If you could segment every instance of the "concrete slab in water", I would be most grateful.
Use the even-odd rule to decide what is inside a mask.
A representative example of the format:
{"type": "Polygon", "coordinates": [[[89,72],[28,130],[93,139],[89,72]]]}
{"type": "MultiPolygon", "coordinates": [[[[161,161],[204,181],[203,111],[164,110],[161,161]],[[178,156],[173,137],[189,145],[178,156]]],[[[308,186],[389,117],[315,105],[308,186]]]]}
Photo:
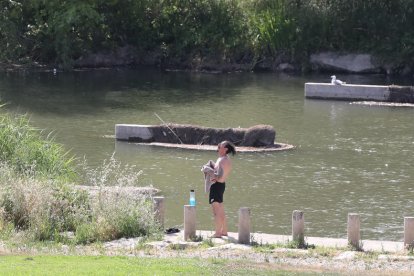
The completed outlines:
{"type": "Polygon", "coordinates": [[[305,83],[305,98],[326,99],[349,100],[365,100],[384,101],[388,101],[390,95],[389,86],[371,85],[357,85],[353,84],[335,85],[328,83],[305,83]]]}
{"type": "MultiPolygon", "coordinates": [[[[128,141],[136,144],[170,148],[176,148],[196,150],[208,150],[213,151],[217,150],[217,143],[213,144],[204,142],[203,139],[195,143],[191,142],[181,142],[183,141],[187,141],[181,130],[176,129],[173,133],[170,129],[163,126],[151,125],[119,124],[115,124],[115,138],[118,140],[128,141]],[[175,142],[170,142],[177,137],[176,132],[182,136],[180,140],[181,143],[175,142]],[[163,135],[158,134],[163,132],[163,135]]],[[[275,132],[271,126],[258,125],[259,132],[254,133],[254,127],[246,129],[238,128],[231,131],[227,129],[217,129],[230,132],[229,138],[225,135],[214,137],[215,140],[220,139],[234,141],[234,137],[237,137],[236,134],[240,136],[235,140],[243,141],[239,144],[235,143],[237,148],[237,152],[265,152],[280,151],[294,148],[294,146],[287,144],[274,142],[275,138],[275,132]],[[259,146],[253,141],[260,140],[259,146]],[[262,141],[265,145],[261,145],[262,141]]],[[[195,126],[191,133],[197,138],[201,135],[214,136],[214,132],[208,132],[204,134],[202,128],[195,126]]]]}

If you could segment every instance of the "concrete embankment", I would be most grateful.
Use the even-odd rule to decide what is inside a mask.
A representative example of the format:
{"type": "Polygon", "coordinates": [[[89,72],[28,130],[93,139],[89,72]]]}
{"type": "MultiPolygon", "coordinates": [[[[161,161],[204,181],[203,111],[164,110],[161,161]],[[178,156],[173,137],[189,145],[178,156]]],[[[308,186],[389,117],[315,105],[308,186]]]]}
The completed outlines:
{"type": "Polygon", "coordinates": [[[351,84],[335,85],[328,83],[305,83],[305,98],[321,99],[348,100],[380,101],[385,102],[410,103],[414,103],[414,88],[407,86],[397,86],[393,85],[389,86],[373,85],[361,85],[351,84]]]}

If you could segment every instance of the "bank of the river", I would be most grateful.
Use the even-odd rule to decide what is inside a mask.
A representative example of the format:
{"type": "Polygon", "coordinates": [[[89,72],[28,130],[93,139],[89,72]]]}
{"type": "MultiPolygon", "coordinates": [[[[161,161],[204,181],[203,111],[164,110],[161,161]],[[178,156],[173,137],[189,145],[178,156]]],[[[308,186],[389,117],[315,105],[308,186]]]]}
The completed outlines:
{"type": "Polygon", "coordinates": [[[46,72],[81,71],[117,69],[127,68],[142,69],[159,70],[163,72],[172,72],[177,71],[216,74],[242,72],[268,72],[293,74],[312,73],[325,73],[330,74],[334,73],[351,74],[370,74],[374,75],[381,74],[388,76],[401,77],[408,77],[413,76],[414,67],[407,65],[397,65],[392,62],[385,61],[371,54],[364,54],[324,52],[312,55],[301,63],[293,61],[286,61],[279,56],[267,56],[260,60],[252,59],[248,59],[237,62],[231,61],[223,61],[216,58],[208,57],[201,59],[190,55],[186,58],[165,60],[160,58],[158,54],[152,53],[148,53],[144,56],[139,55],[130,57],[123,61],[116,52],[92,54],[77,62],[75,62],[73,67],[62,67],[61,65],[33,62],[9,62],[11,63],[0,62],[0,72],[46,72]]]}
{"type": "MultiPolygon", "coordinates": [[[[344,53],[372,53],[390,65],[380,69],[388,72],[413,74],[413,58],[412,5],[411,1],[390,1],[382,0],[366,2],[320,1],[248,1],[244,0],[214,1],[201,0],[189,3],[185,1],[115,1],[110,3],[94,0],[82,4],[50,0],[44,6],[20,1],[5,1],[0,12],[0,61],[40,61],[64,68],[133,64],[157,64],[163,68],[216,71],[232,71],[258,69],[284,70],[301,69],[313,69],[313,65],[308,62],[311,54],[317,54],[323,51],[334,51],[344,53]]],[[[331,59],[337,65],[342,59],[331,59]]]]}
{"type": "Polygon", "coordinates": [[[57,244],[52,246],[44,244],[33,246],[20,245],[11,247],[1,244],[0,251],[1,255],[23,255],[32,256],[52,255],[57,257],[72,256],[125,256],[133,258],[146,258],[163,260],[167,263],[173,260],[191,260],[195,261],[206,260],[215,260],[220,263],[224,263],[231,266],[255,268],[259,271],[264,272],[283,270],[297,272],[310,272],[326,274],[327,273],[351,275],[412,275],[414,271],[413,256],[412,252],[405,251],[391,252],[385,249],[379,250],[353,251],[345,246],[334,246],[328,243],[324,246],[320,244],[304,249],[289,248],[289,243],[267,243],[263,241],[257,241],[253,246],[237,244],[232,237],[237,233],[230,233],[229,239],[211,239],[206,236],[209,232],[199,232],[199,242],[183,242],[181,233],[165,235],[163,239],[158,241],[149,241],[138,238],[122,239],[109,242],[84,246],[72,246],[57,244]]]}

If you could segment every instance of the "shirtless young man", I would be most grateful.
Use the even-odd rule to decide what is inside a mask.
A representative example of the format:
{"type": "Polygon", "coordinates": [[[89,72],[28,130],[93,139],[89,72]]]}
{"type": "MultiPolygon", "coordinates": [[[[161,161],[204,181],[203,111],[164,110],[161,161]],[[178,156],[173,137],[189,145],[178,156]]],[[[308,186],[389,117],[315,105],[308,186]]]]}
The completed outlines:
{"type": "Polygon", "coordinates": [[[232,153],[232,155],[236,154],[235,146],[231,142],[227,141],[224,141],[219,144],[217,149],[219,157],[214,165],[214,167],[216,178],[212,180],[214,181],[210,188],[209,199],[209,203],[211,204],[214,217],[215,227],[215,233],[213,237],[218,238],[228,235],[227,230],[227,224],[226,217],[224,209],[223,200],[223,196],[225,189],[225,182],[232,168],[232,164],[230,158],[229,160],[228,154],[232,153]]]}

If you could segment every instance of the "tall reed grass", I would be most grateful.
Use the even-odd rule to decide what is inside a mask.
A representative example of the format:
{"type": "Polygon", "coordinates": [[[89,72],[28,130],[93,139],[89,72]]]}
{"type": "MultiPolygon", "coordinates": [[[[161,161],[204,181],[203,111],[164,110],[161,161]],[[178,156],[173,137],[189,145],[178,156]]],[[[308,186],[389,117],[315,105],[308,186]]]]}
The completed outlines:
{"type": "Polygon", "coordinates": [[[73,231],[78,223],[88,212],[88,200],[87,196],[84,192],[76,191],[73,185],[51,179],[37,178],[33,175],[16,173],[13,168],[6,163],[0,163],[0,171],[2,176],[0,178],[0,211],[1,215],[0,220],[4,229],[11,229],[7,225],[12,225],[16,232],[23,232],[32,240],[54,240],[61,231],[73,231]]]}
{"type": "Polygon", "coordinates": [[[35,175],[39,177],[52,178],[60,178],[73,181],[76,177],[76,173],[74,169],[74,158],[69,156],[69,152],[64,150],[62,146],[54,141],[50,134],[45,138],[42,137],[42,132],[36,129],[29,124],[29,118],[25,115],[12,115],[4,113],[0,115],[0,161],[8,163],[11,168],[20,173],[24,174],[35,175]]]}
{"type": "Polygon", "coordinates": [[[77,177],[74,158],[68,158],[62,146],[47,138],[43,139],[40,131],[31,127],[26,116],[1,115],[0,120],[0,236],[12,238],[22,236],[32,241],[41,240],[67,241],[73,243],[87,243],[97,241],[105,241],[125,237],[146,236],[159,233],[159,227],[154,217],[152,199],[149,194],[132,194],[124,187],[138,186],[141,172],[134,167],[123,166],[112,156],[109,161],[104,161],[102,166],[93,169],[83,166],[83,178],[77,177]],[[92,195],[73,184],[75,180],[80,181],[84,184],[100,187],[98,194],[92,195]],[[65,238],[64,232],[73,232],[76,239],[69,241],[65,238]],[[107,187],[111,187],[112,192],[105,192],[107,187]]]}
{"type": "MultiPolygon", "coordinates": [[[[0,232],[3,232],[2,236],[6,236],[10,232],[22,234],[26,238],[33,241],[40,240],[50,240],[84,244],[99,241],[106,241],[126,237],[150,236],[160,234],[159,224],[155,221],[152,198],[149,194],[132,194],[123,184],[116,186],[106,180],[116,177],[111,175],[110,168],[119,167],[119,162],[112,158],[111,161],[102,166],[100,174],[109,176],[104,182],[98,182],[100,189],[97,194],[90,194],[71,183],[42,178],[38,179],[27,174],[19,175],[6,163],[0,163],[0,232]],[[72,241],[65,240],[64,232],[73,232],[75,237],[72,241]],[[105,187],[112,186],[109,193],[105,187]]],[[[117,173],[124,174],[124,179],[127,177],[121,168],[117,173]]],[[[138,173],[133,173],[130,178],[136,178],[138,173]]],[[[97,169],[89,175],[95,175],[97,169]]]]}
{"type": "Polygon", "coordinates": [[[102,166],[95,168],[88,168],[85,164],[84,168],[85,174],[84,182],[94,186],[100,187],[98,193],[90,196],[90,204],[91,210],[90,217],[79,224],[76,230],[76,235],[78,242],[85,243],[97,240],[103,241],[126,237],[147,236],[159,233],[159,226],[154,217],[153,201],[151,194],[141,193],[132,193],[129,187],[140,186],[140,175],[143,173],[134,166],[123,165],[112,155],[109,160],[104,160],[102,166]],[[105,188],[111,187],[110,191],[105,188]]]}

